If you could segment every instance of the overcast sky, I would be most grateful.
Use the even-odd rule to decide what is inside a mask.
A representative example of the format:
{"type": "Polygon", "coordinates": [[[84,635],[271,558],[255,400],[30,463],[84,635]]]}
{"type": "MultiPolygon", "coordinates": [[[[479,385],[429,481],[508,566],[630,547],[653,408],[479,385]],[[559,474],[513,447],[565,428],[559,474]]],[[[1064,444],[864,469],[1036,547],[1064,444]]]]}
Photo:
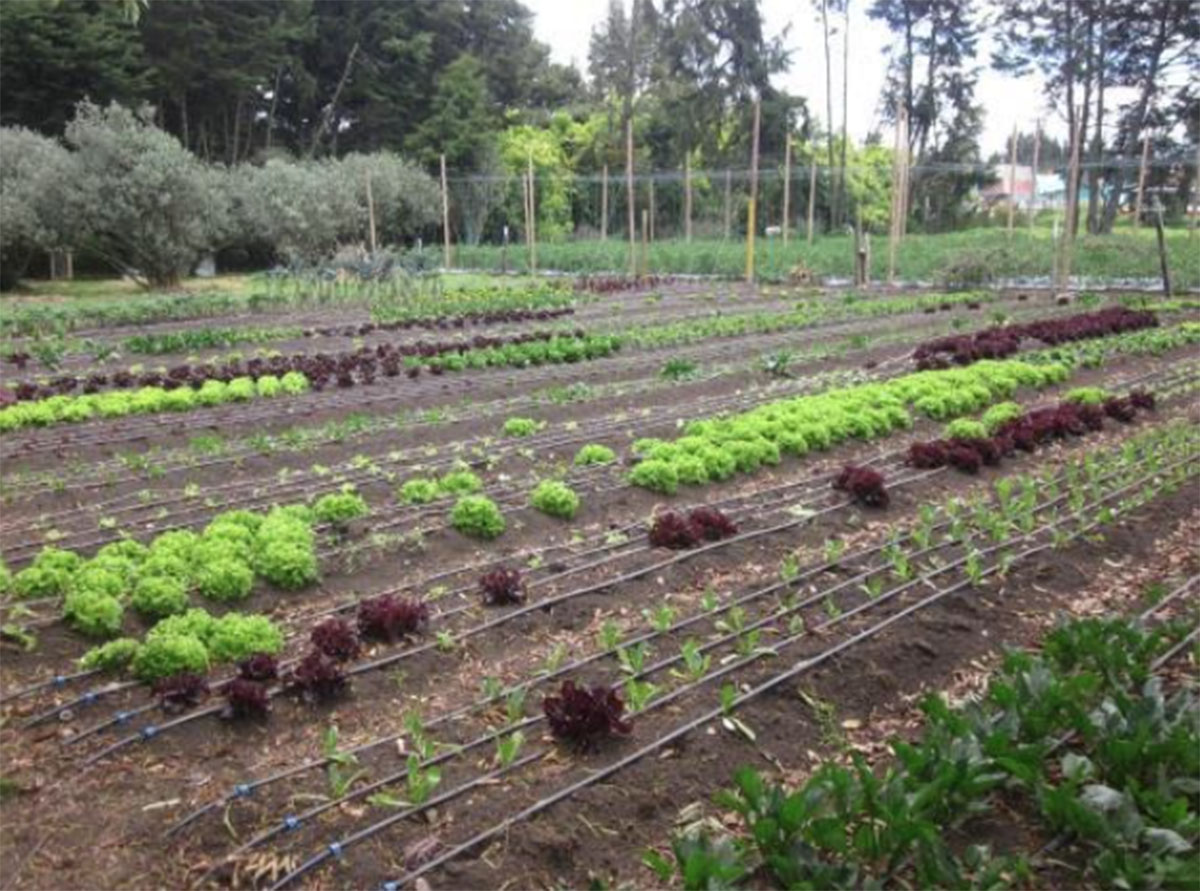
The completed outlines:
{"type": "MultiPolygon", "coordinates": [[[[976,96],[985,111],[982,156],[1002,150],[1015,122],[1023,132],[1032,132],[1039,117],[1043,119],[1045,132],[1065,137],[1065,124],[1046,108],[1039,77],[1012,78],[990,70],[990,44],[986,37],[980,40],[980,75],[976,96]]],[[[774,37],[790,25],[784,44],[792,53],[791,71],[776,78],[776,85],[808,100],[810,113],[825,119],[825,83],[821,24],[810,0],[761,0],[767,32],[774,37]]],[[[878,123],[879,99],[893,37],[882,23],[870,20],[865,12],[870,0],[851,0],[851,20],[849,129],[852,137],[860,140],[878,123]]],[[[536,14],[536,36],[551,47],[554,59],[586,70],[588,43],[592,27],[604,18],[609,0],[523,0],[536,14]]],[[[841,33],[830,40],[834,51],[834,117],[841,127],[841,33]]],[[[840,16],[834,23],[840,28],[840,16]]]]}

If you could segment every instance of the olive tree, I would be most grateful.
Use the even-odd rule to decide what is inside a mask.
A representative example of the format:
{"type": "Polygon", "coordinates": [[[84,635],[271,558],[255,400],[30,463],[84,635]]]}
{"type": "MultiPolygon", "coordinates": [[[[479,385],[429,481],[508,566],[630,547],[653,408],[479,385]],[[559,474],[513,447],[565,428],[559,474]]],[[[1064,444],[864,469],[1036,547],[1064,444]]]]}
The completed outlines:
{"type": "Polygon", "coordinates": [[[35,251],[69,246],[75,232],[68,215],[63,214],[63,189],[68,180],[69,152],[55,140],[20,127],[0,127],[0,289],[12,288],[19,281],[35,251]]]}
{"type": "Polygon", "coordinates": [[[70,187],[66,194],[67,206],[92,234],[89,246],[124,272],[150,286],[173,286],[186,275],[202,256],[222,244],[232,232],[225,169],[204,164],[184,148],[176,138],[154,126],[147,111],[135,111],[114,103],[104,108],[85,101],[77,106],[75,118],[66,128],[65,140],[72,149],[70,187]]]}
{"type": "Polygon", "coordinates": [[[438,190],[432,179],[408,162],[390,153],[353,154],[344,158],[313,161],[269,160],[261,166],[242,165],[233,171],[231,191],[236,214],[244,239],[266,241],[288,260],[312,262],[333,253],[341,244],[368,242],[369,218],[367,195],[368,179],[375,213],[377,238],[381,244],[396,243],[438,220],[438,190]]]}

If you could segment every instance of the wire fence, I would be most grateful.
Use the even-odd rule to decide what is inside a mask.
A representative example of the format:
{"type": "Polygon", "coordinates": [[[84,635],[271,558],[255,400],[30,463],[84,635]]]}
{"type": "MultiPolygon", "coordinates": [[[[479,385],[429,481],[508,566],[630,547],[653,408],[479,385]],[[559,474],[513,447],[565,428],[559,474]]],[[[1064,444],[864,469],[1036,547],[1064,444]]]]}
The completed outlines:
{"type": "MultiPolygon", "coordinates": [[[[1069,224],[1070,178],[1068,164],[999,164],[930,163],[907,168],[902,232],[893,259],[887,246],[897,190],[891,151],[866,149],[858,162],[835,168],[809,159],[765,159],[756,172],[746,167],[628,171],[618,166],[580,173],[532,167],[532,177],[525,172],[462,175],[449,172],[445,182],[447,232],[436,232],[444,266],[497,272],[556,271],[570,273],[713,275],[820,281],[865,278],[966,286],[998,281],[1051,279],[1058,273],[1069,224]],[[749,225],[752,194],[754,198],[753,233],[749,225]]],[[[1175,158],[1115,159],[1079,166],[1076,215],[1069,268],[1073,283],[1148,284],[1160,280],[1164,253],[1178,289],[1200,287],[1200,245],[1197,241],[1196,151],[1184,148],[1175,158]],[[1156,225],[1164,225],[1164,252],[1158,249],[1156,225]]]]}

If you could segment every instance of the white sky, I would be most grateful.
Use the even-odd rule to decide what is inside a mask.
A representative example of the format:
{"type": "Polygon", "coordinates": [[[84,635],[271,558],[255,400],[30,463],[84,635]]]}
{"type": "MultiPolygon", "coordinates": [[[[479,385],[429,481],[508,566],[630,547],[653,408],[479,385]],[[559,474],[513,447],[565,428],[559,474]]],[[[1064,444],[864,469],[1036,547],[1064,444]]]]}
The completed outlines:
{"type": "MultiPolygon", "coordinates": [[[[1038,119],[1042,117],[1044,131],[1062,138],[1066,131],[1065,122],[1047,110],[1039,77],[1015,78],[990,70],[990,45],[984,31],[976,61],[981,70],[975,97],[985,110],[981,155],[1002,150],[1015,122],[1023,132],[1033,132],[1038,119]]],[[[791,70],[776,79],[776,85],[808,100],[810,114],[825,120],[825,77],[821,22],[810,0],[761,0],[767,33],[775,37],[791,24],[784,45],[793,52],[791,70]]],[[[849,128],[851,136],[859,141],[877,124],[879,99],[893,37],[883,23],[870,20],[865,13],[871,0],[852,0],[849,81],[849,128]]],[[[523,0],[535,12],[535,35],[550,46],[555,61],[576,66],[586,73],[588,43],[593,26],[604,18],[609,0],[523,0]]],[[[832,36],[834,89],[834,116],[840,129],[842,50],[839,15],[830,22],[837,25],[839,34],[832,36]]]]}

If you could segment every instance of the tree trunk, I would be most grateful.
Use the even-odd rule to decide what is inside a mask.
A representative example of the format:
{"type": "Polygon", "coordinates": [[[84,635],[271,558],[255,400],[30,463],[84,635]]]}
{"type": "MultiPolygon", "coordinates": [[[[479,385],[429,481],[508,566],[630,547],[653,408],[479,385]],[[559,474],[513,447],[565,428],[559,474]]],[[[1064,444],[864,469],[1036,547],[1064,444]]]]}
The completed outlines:
{"type": "Polygon", "coordinates": [[[282,69],[277,67],[274,82],[274,86],[267,121],[267,129],[265,142],[265,146],[268,151],[272,148],[273,140],[273,133],[280,86],[280,79],[282,69]]]}
{"type": "MultiPolygon", "coordinates": [[[[830,51],[828,17],[828,0],[822,0],[821,13],[823,32],[826,81],[827,128],[828,135],[827,142],[828,161],[831,172],[836,176],[834,137],[831,61],[830,51]]],[[[831,228],[836,227],[838,210],[837,205],[837,191],[835,187],[831,192],[830,205],[829,209],[831,228]]]]}
{"type": "Polygon", "coordinates": [[[840,171],[838,186],[838,207],[848,210],[848,201],[846,181],[846,174],[848,143],[848,67],[849,45],[849,20],[850,0],[845,0],[843,7],[843,39],[842,128],[842,141],[840,155],[840,171]]]}
{"type": "Polygon", "coordinates": [[[1094,57],[1094,67],[1097,85],[1096,90],[1097,96],[1091,162],[1089,174],[1089,193],[1087,223],[1089,233],[1096,234],[1100,228],[1099,209],[1099,199],[1100,177],[1104,151],[1103,134],[1104,102],[1107,46],[1106,29],[1107,0],[1099,0],[1098,18],[1099,31],[1097,52],[1094,57]]]}
{"type": "Polygon", "coordinates": [[[1101,227],[1103,233],[1111,232],[1125,187],[1126,167],[1136,162],[1134,153],[1139,145],[1149,112],[1149,102],[1156,88],[1155,82],[1168,34],[1167,24],[1171,13],[1171,3],[1163,3],[1159,5],[1160,12],[1159,27],[1149,59],[1149,65],[1138,102],[1132,129],[1126,129],[1122,136],[1120,154],[1127,162],[1117,166],[1112,187],[1106,199],[1101,227]]]}
{"type": "Polygon", "coordinates": [[[360,44],[357,40],[352,46],[341,76],[329,103],[322,110],[320,123],[314,133],[308,152],[310,158],[314,156],[319,146],[321,141],[332,126],[337,104],[351,72],[355,58],[359,49],[360,44]]]}
{"type": "Polygon", "coordinates": [[[187,102],[187,93],[185,89],[181,94],[179,100],[181,120],[182,141],[185,148],[191,150],[187,102]]]}

